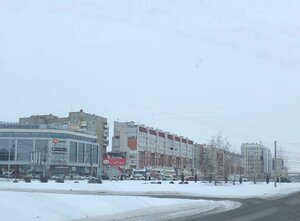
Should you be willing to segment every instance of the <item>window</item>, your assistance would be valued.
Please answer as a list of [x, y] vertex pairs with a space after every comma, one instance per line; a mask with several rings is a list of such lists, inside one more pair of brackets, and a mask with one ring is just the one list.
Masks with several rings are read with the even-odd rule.
[[17, 153], [16, 160], [19, 161], [25, 161], [30, 162], [30, 158], [31, 154], [33, 151], [33, 140], [29, 139], [22, 139], [17, 141]]
[[85, 153], [85, 162], [87, 163], [91, 163], [92, 161], [92, 145], [90, 144], [86, 144]]
[[35, 143], [35, 152], [40, 152], [41, 160], [41, 162], [47, 161], [48, 153], [48, 140], [36, 140]]
[[[15, 140], [4, 139], [0, 139], [0, 161], [8, 161], [10, 155], [10, 160], [14, 160], [15, 156]], [[9, 147], [10, 145], [10, 149]]]
[[93, 145], [92, 154], [92, 162], [95, 164], [99, 163], [98, 162], [98, 151], [99, 153], [98, 146], [97, 145]]
[[77, 162], [77, 143], [72, 141], [70, 143], [70, 150], [69, 157], [69, 161], [73, 163], [76, 162]]
[[82, 143], [78, 143], [78, 159], [77, 157], [78, 161], [76, 162], [80, 163], [84, 163], [84, 148], [85, 144]]

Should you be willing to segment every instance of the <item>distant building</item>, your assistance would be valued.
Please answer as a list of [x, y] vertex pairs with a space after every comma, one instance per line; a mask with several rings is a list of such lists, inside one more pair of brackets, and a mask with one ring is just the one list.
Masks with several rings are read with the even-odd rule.
[[287, 177], [288, 175], [288, 169], [285, 165], [284, 159], [280, 158], [273, 158], [272, 161], [272, 173], [275, 174], [277, 175], [275, 176], [280, 176]]
[[29, 124], [48, 125], [52, 125], [63, 126], [74, 131], [91, 134], [97, 135], [97, 142], [101, 148], [102, 154], [106, 152], [109, 141], [108, 139], [109, 135], [109, 129], [107, 119], [96, 115], [83, 112], [83, 109], [78, 112], [70, 112], [68, 117], [63, 117], [61, 118], [51, 114], [47, 115], [33, 115], [29, 117], [19, 118], [19, 124]]
[[171, 169], [175, 168], [184, 170], [188, 170], [192, 169], [193, 153], [194, 142], [186, 138], [167, 132], [142, 125], [137, 124], [134, 122], [114, 122], [114, 134], [112, 140], [112, 152], [126, 152], [127, 156], [126, 167], [127, 169], [160, 168]]
[[272, 157], [270, 149], [261, 144], [251, 143], [245, 143], [241, 145], [241, 152], [243, 159], [245, 171], [245, 174], [249, 177], [259, 177], [261, 178], [266, 177], [267, 174], [271, 175], [272, 171]]

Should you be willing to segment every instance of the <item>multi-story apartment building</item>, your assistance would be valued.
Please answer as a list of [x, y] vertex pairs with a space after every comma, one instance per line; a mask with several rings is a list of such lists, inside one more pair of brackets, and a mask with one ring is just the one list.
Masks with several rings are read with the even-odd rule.
[[29, 117], [19, 118], [19, 124], [23, 124], [54, 125], [63, 126], [70, 129], [74, 131], [86, 133], [93, 134], [97, 136], [97, 142], [101, 148], [102, 154], [106, 152], [109, 141], [108, 139], [109, 135], [109, 129], [107, 119], [96, 115], [83, 112], [83, 109], [78, 112], [70, 112], [68, 117], [63, 117], [61, 118], [51, 114], [47, 115], [33, 115]]
[[253, 143], [245, 143], [241, 145], [241, 153], [243, 158], [243, 162], [245, 170], [245, 174], [249, 177], [264, 177], [268, 174], [272, 174], [272, 157], [270, 149], [261, 144]]
[[225, 149], [217, 148], [212, 145], [203, 145], [202, 155], [201, 159], [201, 171], [204, 176], [212, 175], [216, 177], [227, 177], [231, 176], [240, 175], [244, 173], [244, 170], [242, 158], [241, 154], [238, 154]]
[[172, 168], [185, 169], [192, 169], [193, 152], [194, 142], [186, 138], [167, 132], [142, 125], [137, 124], [134, 122], [114, 122], [114, 135], [112, 139], [112, 152], [126, 152], [127, 154], [126, 169], [145, 168], [163, 168], [168, 169]]

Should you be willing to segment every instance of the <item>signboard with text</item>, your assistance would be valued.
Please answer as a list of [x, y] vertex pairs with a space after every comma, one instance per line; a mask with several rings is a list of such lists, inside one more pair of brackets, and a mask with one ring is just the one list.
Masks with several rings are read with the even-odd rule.
[[122, 153], [106, 153], [103, 157], [103, 164], [106, 165], [112, 166], [115, 167], [125, 166], [126, 164], [126, 155]]

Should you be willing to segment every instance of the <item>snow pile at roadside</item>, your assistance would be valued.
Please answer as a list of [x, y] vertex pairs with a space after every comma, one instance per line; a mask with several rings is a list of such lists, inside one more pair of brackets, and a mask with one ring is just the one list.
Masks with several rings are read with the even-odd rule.
[[130, 194], [134, 195], [135, 194], [139, 195], [146, 194], [162, 194], [169, 195], [167, 194], [215, 197], [234, 198], [267, 197], [276, 197], [282, 195], [289, 194], [300, 190], [300, 183], [286, 183], [278, 184], [278, 188], [275, 188], [273, 183], [265, 184], [267, 183], [261, 183], [253, 184], [252, 182], [234, 185], [230, 184], [218, 184], [217, 186], [208, 183], [190, 182], [186, 185], [179, 185], [176, 181], [175, 184], [170, 184], [166, 181], [163, 181], [162, 184], [150, 184], [150, 182], [140, 181], [104, 181], [103, 184], [88, 184], [86, 180], [84, 180], [77, 183], [72, 182], [74, 181], [67, 181], [62, 184], [51, 181], [48, 183], [41, 183], [37, 181], [33, 181], [32, 183], [25, 183], [21, 181], [17, 183], [0, 182], [0, 190], [21, 190], [25, 189], [32, 190], [63, 190], [82, 191], [87, 193], [91, 193], [97, 191], [98, 194], [104, 193], [105, 194], [125, 195]]
[[232, 209], [237, 207], [241, 204], [235, 202], [225, 201], [221, 202], [201, 200], [161, 199], [143, 197], [121, 196], [104, 196], [70, 195], [56, 194], [34, 193], [18, 192], [0, 191], [1, 220], [12, 221], [31, 221], [35, 220], [50, 221], [59, 221], [79, 219], [84, 220], [93, 220], [93, 216], [97, 220], [102, 220], [114, 218], [132, 217], [133, 216], [142, 218], [145, 214], [148, 217], [153, 217], [157, 220], [169, 219], [173, 215], [166, 215], [170, 212], [177, 217], [188, 215], [195, 213], [214, 211], [214, 212]]

